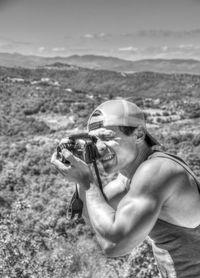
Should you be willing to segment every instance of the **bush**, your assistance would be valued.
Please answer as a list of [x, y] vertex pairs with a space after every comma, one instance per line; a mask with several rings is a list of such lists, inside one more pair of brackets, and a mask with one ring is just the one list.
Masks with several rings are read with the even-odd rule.
[[200, 133], [198, 134], [196, 134], [193, 139], [192, 142], [194, 146], [199, 146], [200, 144]]
[[163, 112], [163, 116], [169, 116], [170, 115], [169, 112], [165, 111]]

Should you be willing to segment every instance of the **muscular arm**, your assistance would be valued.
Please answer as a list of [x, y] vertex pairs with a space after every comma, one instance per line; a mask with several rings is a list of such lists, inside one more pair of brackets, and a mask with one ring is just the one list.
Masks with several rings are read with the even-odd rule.
[[101, 240], [99, 242], [102, 248], [107, 254], [109, 256], [119, 256], [128, 253], [143, 240], [148, 235], [155, 223], [160, 213], [162, 207], [169, 193], [163, 185], [167, 182], [168, 172], [165, 176], [161, 165], [157, 162], [152, 165], [148, 162], [138, 169], [131, 183], [130, 190], [119, 203], [116, 210], [107, 203], [103, 197], [99, 189], [92, 183], [90, 187], [86, 192], [86, 202], [90, 221], [97, 235], [99, 235]]
[[[128, 189], [127, 188], [127, 180], [123, 175], [119, 174], [118, 174], [117, 178], [108, 183], [103, 189], [105, 195], [107, 199], [108, 204], [114, 209], [116, 209], [118, 205], [121, 200], [127, 193]], [[79, 195], [83, 202], [84, 203], [83, 214], [84, 219], [87, 224], [90, 224], [87, 208], [86, 203], [86, 192], [84, 188], [80, 185], [80, 187], [78, 184], [78, 187]]]
[[[86, 218], [88, 213], [89, 219], [95, 231], [100, 244], [103, 250], [110, 256], [117, 256], [125, 254], [131, 251], [137, 244], [143, 240], [150, 231], [159, 215], [162, 206], [168, 196], [168, 182], [171, 174], [163, 165], [160, 160], [154, 159], [150, 162], [146, 161], [137, 170], [131, 182], [130, 188], [127, 194], [124, 193], [125, 184], [123, 183], [123, 179], [119, 178], [111, 183], [105, 188], [105, 192], [108, 197], [108, 203], [104, 198], [97, 185], [95, 185], [90, 170], [87, 165], [72, 155], [69, 151], [63, 150], [62, 152], [71, 165], [65, 165], [58, 160], [56, 153], [53, 154], [51, 162], [63, 175], [70, 178], [76, 182], [81, 184], [81, 190], [80, 195], [87, 207], [85, 205], [85, 212]], [[116, 188], [122, 188], [116, 191]]]
[[[116, 210], [119, 203], [123, 197], [127, 194], [128, 188], [129, 185], [127, 180], [124, 176], [119, 173], [116, 179], [113, 180], [106, 185], [103, 189], [105, 196], [106, 196], [108, 205], [115, 210]], [[80, 197], [82, 200], [84, 204], [83, 209], [83, 217], [86, 223], [89, 225], [93, 226], [89, 217], [86, 202], [86, 192], [84, 188], [80, 185], [78, 188]], [[93, 227], [95, 231], [97, 239], [102, 249], [105, 250], [111, 246], [115, 247], [114, 246], [114, 244], [110, 240], [105, 238]], [[103, 199], [105, 201], [101, 192], [97, 186], [95, 184], [95, 186], [99, 192]]]

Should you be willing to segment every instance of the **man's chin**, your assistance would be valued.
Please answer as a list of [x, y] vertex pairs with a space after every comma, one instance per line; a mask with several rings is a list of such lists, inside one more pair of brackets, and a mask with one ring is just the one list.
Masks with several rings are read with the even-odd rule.
[[113, 173], [112, 169], [108, 168], [105, 168], [104, 166], [104, 171], [108, 174], [109, 174]]
[[115, 170], [116, 166], [116, 157], [113, 157], [112, 159], [105, 161], [101, 161], [103, 168], [106, 173], [114, 173], [116, 169]]
[[115, 172], [114, 167], [108, 164], [103, 164], [103, 168], [106, 173], [109, 174], [110, 174]]

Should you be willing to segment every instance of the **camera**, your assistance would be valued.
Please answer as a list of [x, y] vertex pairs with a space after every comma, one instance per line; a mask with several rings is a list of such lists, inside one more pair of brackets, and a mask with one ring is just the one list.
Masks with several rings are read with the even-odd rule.
[[97, 139], [97, 137], [93, 136], [91, 136], [87, 133], [77, 133], [79, 134], [74, 134], [70, 136], [69, 135], [69, 139], [67, 143], [63, 143], [57, 146], [57, 156], [60, 161], [66, 164], [70, 162], [66, 160], [62, 154], [62, 149], [66, 149], [73, 153], [74, 155], [82, 160], [88, 164], [92, 163], [98, 159], [100, 158], [100, 156], [96, 145]]
[[[107, 198], [104, 193], [103, 190], [101, 178], [99, 172], [99, 170], [97, 166], [97, 160], [101, 157], [98, 151], [96, 144], [98, 139], [94, 136], [92, 136], [87, 133], [77, 133], [79, 134], [74, 134], [68, 137], [68, 142], [66, 143], [62, 143], [57, 146], [57, 157], [61, 162], [67, 164], [65, 165], [70, 164], [70, 162], [66, 160], [62, 153], [62, 150], [65, 149], [69, 150], [74, 155], [84, 161], [85, 163], [93, 165], [97, 180], [100, 189], [105, 199], [107, 200]], [[73, 196], [68, 209], [68, 216], [71, 220], [77, 214], [79, 219], [80, 218], [82, 213], [83, 206], [83, 202], [82, 201], [79, 197], [77, 186]]]

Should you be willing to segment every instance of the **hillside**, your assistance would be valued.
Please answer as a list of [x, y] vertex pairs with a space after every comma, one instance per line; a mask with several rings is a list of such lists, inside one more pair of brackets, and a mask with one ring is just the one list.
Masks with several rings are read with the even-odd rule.
[[85, 55], [81, 56], [79, 55], [75, 55], [67, 58], [67, 62], [74, 65], [90, 68], [97, 69], [105, 69], [114, 71], [131, 73], [132, 72], [142, 72], [147, 71], [163, 73], [181, 73], [200, 74], [200, 61], [195, 60], [173, 59], [150, 59], [134, 61], [130, 61], [116, 58], [112, 57], [108, 57], [91, 55]]
[[52, 65], [41, 68], [34, 69], [12, 68], [0, 67], [0, 74], [2, 83], [20, 83], [26, 85], [27, 88], [31, 88], [33, 89], [39, 85], [47, 85], [48, 88], [52, 86], [52, 88], [66, 89], [68, 88], [94, 94], [100, 94], [107, 97], [110, 94], [116, 97], [118, 96], [129, 97], [131, 96], [136, 97], [157, 97], [178, 98], [183, 96], [186, 96], [191, 93], [194, 97], [199, 95], [199, 91], [200, 79], [198, 75], [182, 74], [163, 74], [150, 72], [132, 73], [134, 74], [119, 73], [114, 71], [98, 70], [94, 70], [83, 68], [68, 66], [56, 63]]
[[57, 63], [73, 65], [80, 67], [84, 67], [92, 69], [101, 69], [114, 71], [121, 72], [126, 72], [130, 73], [147, 71], [165, 73], [179, 73], [200, 74], [200, 61], [189, 59], [191, 60], [177, 59], [153, 59], [134, 61], [125, 60], [114, 57], [110, 57], [93, 55], [75, 55], [67, 57], [51, 57], [31, 56], [27, 56], [16, 53], [11, 54], [7, 53], [0, 53], [0, 66], [11, 67], [16, 67], [31, 68], [40, 67]]
[[[55, 62], [51, 65], [33, 69], [0, 67], [0, 215], [0, 273], [2, 277], [70, 278], [87, 277], [134, 278], [157, 278], [158, 271], [147, 240], [134, 250], [132, 254], [118, 259], [109, 259], [104, 257], [99, 249], [91, 229], [81, 220], [69, 221], [66, 217], [66, 212], [75, 184], [68, 183], [50, 164], [50, 159], [60, 139], [74, 132], [85, 130], [87, 119], [92, 110], [103, 101], [114, 98], [125, 97], [137, 103], [145, 112], [149, 129], [160, 141], [165, 146], [167, 151], [177, 154], [187, 161], [199, 178], [200, 175], [200, 75], [182, 74], [165, 74], [149, 72], [140, 72], [128, 74], [104, 70], [93, 70]], [[101, 170], [101, 176], [104, 184], [113, 177], [106, 176]]]

